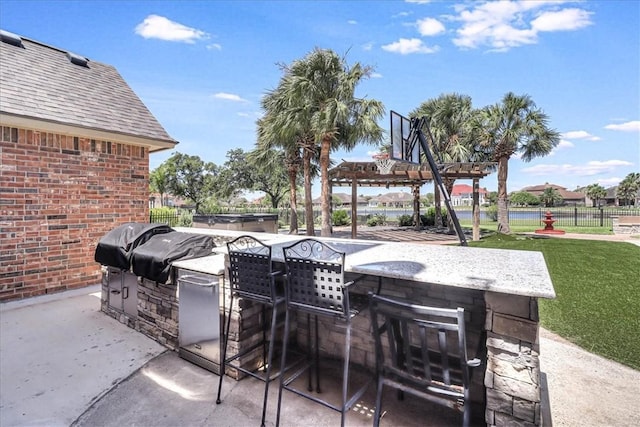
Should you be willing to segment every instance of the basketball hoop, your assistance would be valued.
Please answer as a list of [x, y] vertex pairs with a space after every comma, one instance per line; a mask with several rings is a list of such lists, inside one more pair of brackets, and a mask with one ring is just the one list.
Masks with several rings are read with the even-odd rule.
[[375, 160], [376, 166], [379, 171], [379, 173], [385, 175], [390, 174], [394, 164], [395, 164], [395, 160], [391, 159], [388, 153], [379, 153], [381, 154], [376, 154], [372, 156]]

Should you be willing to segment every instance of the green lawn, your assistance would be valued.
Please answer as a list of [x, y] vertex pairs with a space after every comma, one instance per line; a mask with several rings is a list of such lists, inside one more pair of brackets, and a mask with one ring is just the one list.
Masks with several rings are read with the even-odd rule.
[[[579, 227], [571, 226], [555, 227], [555, 228], [563, 230], [568, 233], [591, 234], [612, 235], [613, 233], [611, 227], [597, 227], [577, 226]], [[513, 233], [520, 233], [533, 232], [537, 229], [544, 228], [544, 225], [519, 225], [510, 221], [509, 225]], [[481, 224], [480, 228], [484, 231], [488, 231], [497, 232], [497, 222], [490, 224]], [[466, 228], [471, 228], [472, 225], [470, 221], [460, 221], [461, 225]]]
[[539, 251], [543, 253], [557, 296], [555, 300], [539, 300], [541, 325], [589, 351], [640, 370], [640, 247], [629, 243], [550, 238], [546, 239], [517, 236], [493, 235], [476, 242], [470, 242], [470, 246], [507, 249]]

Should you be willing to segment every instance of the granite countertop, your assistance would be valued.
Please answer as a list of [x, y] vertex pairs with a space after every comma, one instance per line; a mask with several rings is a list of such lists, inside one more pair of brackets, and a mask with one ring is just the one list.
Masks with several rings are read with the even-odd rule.
[[222, 254], [214, 254], [212, 255], [184, 260], [179, 260], [172, 263], [172, 267], [183, 269], [214, 275], [223, 275], [225, 272], [225, 256]]
[[[533, 297], [555, 298], [555, 293], [542, 252], [420, 244], [407, 242], [391, 243], [346, 239], [337, 239], [317, 238], [326, 242], [339, 251], [345, 252], [345, 271], [354, 273], [409, 280], [441, 285]], [[272, 258], [280, 263], [284, 261], [283, 247], [290, 245], [306, 236], [296, 236], [255, 233], [256, 237], [272, 246]], [[220, 254], [226, 252], [226, 247], [221, 246], [213, 250]], [[239, 235], [252, 233], [231, 232], [226, 231], [225, 235], [232, 233]], [[206, 230], [216, 235], [217, 230]], [[190, 232], [200, 232], [196, 228]]]

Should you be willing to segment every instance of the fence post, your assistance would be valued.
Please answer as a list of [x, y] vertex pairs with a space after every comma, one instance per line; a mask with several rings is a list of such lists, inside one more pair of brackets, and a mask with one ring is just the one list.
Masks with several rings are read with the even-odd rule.
[[574, 205], [574, 226], [577, 226], [578, 224], [578, 210], [577, 206]]
[[604, 225], [604, 212], [602, 208], [602, 207], [599, 208], [600, 212], [600, 227], [603, 227]]

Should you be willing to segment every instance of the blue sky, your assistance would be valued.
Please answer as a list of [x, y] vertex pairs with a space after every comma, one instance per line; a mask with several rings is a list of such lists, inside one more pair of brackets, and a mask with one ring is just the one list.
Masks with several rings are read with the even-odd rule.
[[[331, 49], [346, 56], [348, 62], [374, 66], [375, 74], [359, 86], [357, 95], [382, 100], [388, 112], [381, 125], [388, 130], [390, 109], [405, 115], [425, 101], [445, 93], [455, 92], [470, 95], [476, 108], [498, 102], [505, 93], [528, 94], [550, 117], [550, 126], [562, 133], [562, 141], [551, 155], [526, 163], [512, 157], [509, 166], [508, 191], [547, 182], [573, 189], [586, 184], [615, 185], [630, 172], [640, 172], [640, 1], [503, 1], [499, 2], [377, 1], [59, 1], [0, 0], [0, 28], [116, 67], [172, 137], [181, 142], [175, 150], [222, 165], [227, 151], [233, 148], [252, 149], [255, 143], [255, 120], [261, 116], [260, 101], [265, 92], [276, 87], [282, 74], [278, 66], [303, 57], [316, 47]], [[335, 152], [332, 160], [370, 160], [373, 148], [362, 144], [350, 152]], [[150, 167], [155, 168], [173, 153], [169, 151], [151, 155]], [[495, 173], [480, 181], [488, 190], [497, 190], [497, 177]], [[377, 194], [385, 189], [361, 189], [360, 194]], [[319, 185], [314, 185], [314, 196], [319, 193]]]

